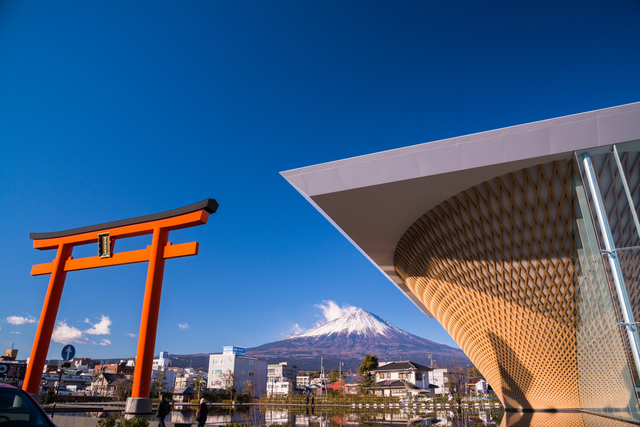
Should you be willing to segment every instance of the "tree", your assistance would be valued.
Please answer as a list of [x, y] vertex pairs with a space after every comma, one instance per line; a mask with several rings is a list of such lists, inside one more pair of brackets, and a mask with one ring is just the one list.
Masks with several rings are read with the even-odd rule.
[[235, 386], [234, 384], [235, 378], [234, 374], [231, 370], [227, 370], [226, 372], [219, 375], [222, 383], [223, 388], [231, 395], [232, 395], [232, 397], [236, 390], [235, 391]]
[[206, 381], [204, 380], [204, 376], [203, 372], [199, 371], [198, 372], [194, 378], [193, 382], [194, 390], [195, 388], [198, 392], [198, 400], [200, 400], [201, 396], [201, 390], [204, 385], [206, 385]]
[[479, 368], [473, 367], [472, 367], [468, 369], [468, 376], [471, 378], [479, 378], [484, 379], [484, 377], [478, 369]]
[[329, 382], [332, 383], [333, 383], [339, 380], [340, 373], [339, 370], [334, 370], [336, 369], [332, 370], [328, 373], [329, 377]]
[[153, 397], [157, 394], [158, 398], [160, 398], [160, 395], [164, 390], [167, 386], [166, 378], [166, 373], [162, 370], [158, 370], [153, 380], [151, 390], [151, 397]]
[[372, 375], [371, 376], [371, 371], [378, 367], [378, 356], [366, 354], [364, 360], [361, 364], [359, 370], [363, 382], [363, 386], [371, 385], [374, 383], [374, 379]]
[[253, 397], [253, 393], [254, 385], [252, 381], [248, 380], [246, 380], [243, 384], [243, 393], [250, 397]]

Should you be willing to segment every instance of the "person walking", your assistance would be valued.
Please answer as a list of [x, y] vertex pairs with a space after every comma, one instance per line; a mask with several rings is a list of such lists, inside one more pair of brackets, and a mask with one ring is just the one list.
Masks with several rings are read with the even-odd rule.
[[165, 418], [170, 412], [170, 406], [168, 402], [165, 398], [165, 394], [162, 394], [161, 399], [159, 403], [156, 415], [156, 418], [158, 422], [158, 426], [161, 427], [165, 427], [165, 421], [164, 423]]
[[449, 405], [452, 405], [453, 397], [453, 396], [450, 392], [448, 398]]
[[198, 421], [197, 427], [204, 427], [208, 414], [208, 408], [205, 402], [205, 401], [204, 397], [200, 400], [200, 404], [199, 409], [196, 416], [196, 421]]

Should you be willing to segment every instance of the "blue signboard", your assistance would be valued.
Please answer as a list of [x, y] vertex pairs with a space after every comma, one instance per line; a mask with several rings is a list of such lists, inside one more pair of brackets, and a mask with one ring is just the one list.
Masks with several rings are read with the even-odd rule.
[[223, 346], [223, 354], [227, 355], [232, 354], [241, 356], [245, 356], [245, 348], [241, 347], [231, 346]]
[[70, 344], [69, 344], [62, 348], [62, 354], [63, 360], [68, 361], [70, 361], [75, 355], [75, 347]]

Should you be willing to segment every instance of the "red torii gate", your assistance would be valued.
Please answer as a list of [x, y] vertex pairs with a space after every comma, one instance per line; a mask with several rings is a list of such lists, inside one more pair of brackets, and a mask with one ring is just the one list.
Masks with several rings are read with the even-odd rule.
[[[216, 212], [218, 205], [214, 199], [208, 199], [198, 203], [166, 212], [59, 232], [30, 234], [35, 248], [41, 250], [57, 249], [56, 257], [52, 262], [32, 266], [31, 276], [51, 274], [50, 280], [38, 326], [23, 387], [29, 394], [37, 394], [55, 322], [67, 272], [72, 271], [149, 261], [138, 344], [131, 403], [127, 401], [127, 413], [151, 412], [150, 387], [165, 259], [198, 255], [198, 242], [173, 245], [168, 240], [169, 231], [205, 224], [210, 214]], [[114, 240], [148, 234], [153, 234], [151, 245], [144, 249], [113, 254]], [[72, 252], [74, 246], [98, 243], [99, 256], [73, 259]]]

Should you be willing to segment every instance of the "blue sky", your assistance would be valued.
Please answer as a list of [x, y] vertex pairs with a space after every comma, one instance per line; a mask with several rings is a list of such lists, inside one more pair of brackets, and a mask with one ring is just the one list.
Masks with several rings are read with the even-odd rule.
[[[640, 101], [640, 4], [636, 0], [515, 2], [511, 1], [172, 1], [57, 2], [0, 0], [0, 293], [0, 349], [16, 346], [22, 359], [29, 355], [49, 278], [29, 276], [31, 265], [51, 261], [54, 252], [34, 250], [28, 233], [61, 230], [169, 210], [213, 197], [221, 206], [205, 226], [171, 232], [172, 243], [200, 241], [199, 256], [167, 260], [156, 350], [179, 354], [220, 352], [223, 345], [256, 346], [308, 328], [350, 306], [365, 308], [408, 331], [440, 343], [455, 344], [434, 319], [427, 318], [279, 175], [281, 171], [450, 137]], [[58, 316], [58, 340], [74, 340], [78, 356], [100, 358], [135, 356], [147, 264], [69, 273]], [[140, 249], [151, 241], [146, 237], [119, 241], [116, 250]], [[95, 255], [96, 247], [76, 248], [75, 257]], [[64, 344], [52, 341], [49, 356], [57, 359]]]

